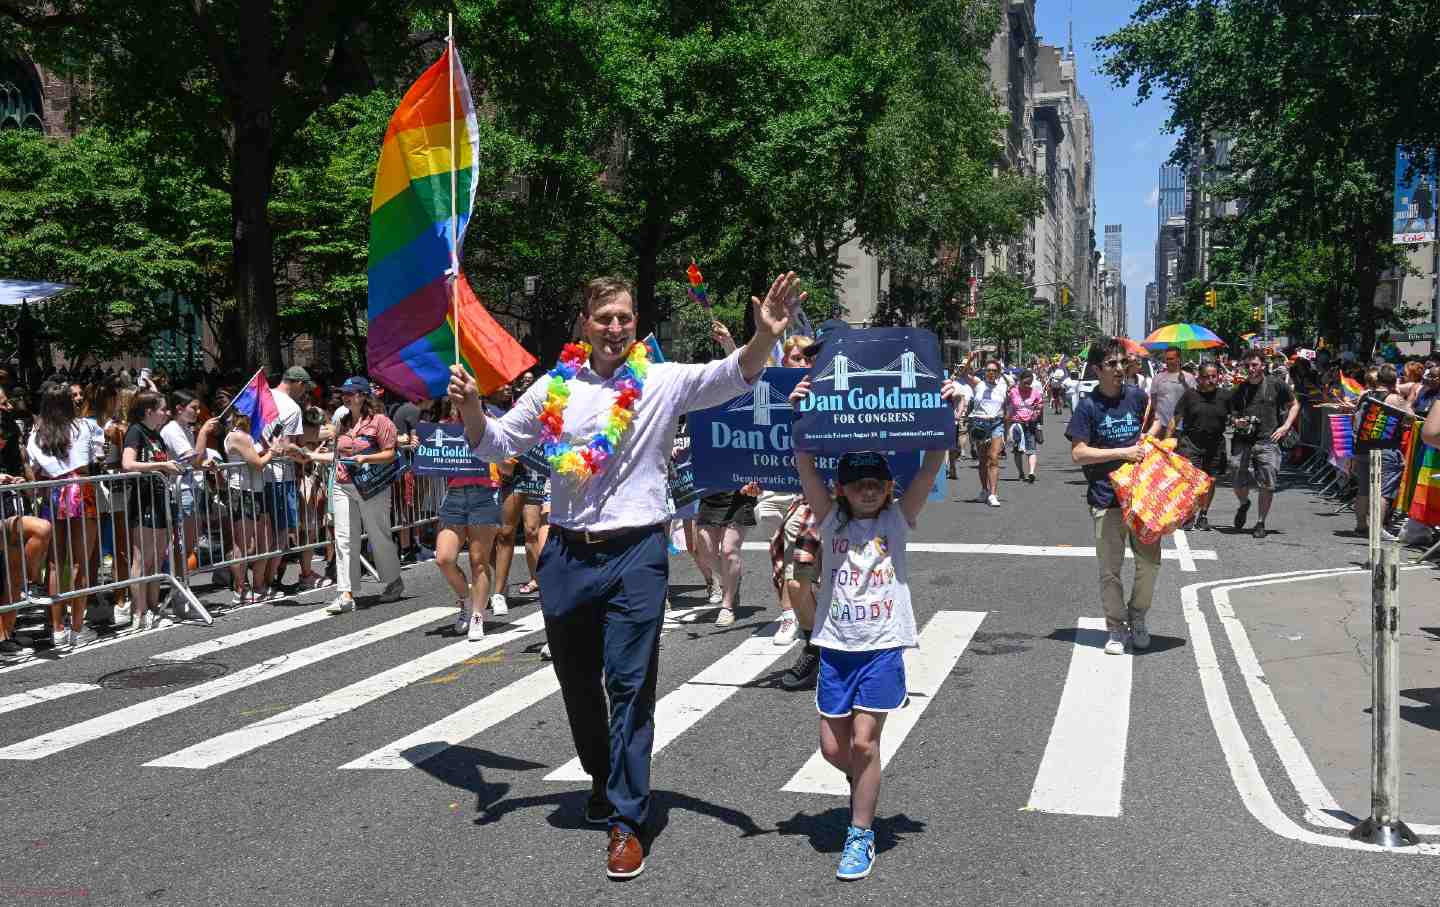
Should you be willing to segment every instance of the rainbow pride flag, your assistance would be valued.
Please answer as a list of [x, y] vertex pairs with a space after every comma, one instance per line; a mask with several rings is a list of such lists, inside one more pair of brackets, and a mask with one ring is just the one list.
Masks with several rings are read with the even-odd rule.
[[[368, 272], [369, 279], [367, 360], [371, 377], [411, 400], [444, 396], [458, 336], [461, 357], [486, 394], [511, 380], [537, 361], [490, 316], [458, 269], [459, 253], [477, 189], [478, 122], [466, 77], [452, 44], [406, 93], [389, 124], [381, 151], [372, 198]], [[452, 309], [450, 276], [457, 280], [459, 323]], [[455, 135], [455, 154], [450, 151], [452, 121]], [[456, 243], [451, 243], [452, 206]]]
[[1440, 451], [1421, 443], [1423, 450], [1416, 476], [1416, 483], [1408, 511], [1410, 517], [1420, 523], [1429, 526], [1440, 526]]
[[1331, 458], [1332, 462], [1354, 457], [1355, 453], [1353, 424], [1349, 415], [1339, 414], [1329, 414], [1331, 441]]
[[1364, 386], [1359, 382], [1354, 379], [1342, 374], [1340, 377], [1340, 381], [1338, 389], [1341, 397], [1344, 401], [1354, 403], [1364, 394], [1365, 390]]

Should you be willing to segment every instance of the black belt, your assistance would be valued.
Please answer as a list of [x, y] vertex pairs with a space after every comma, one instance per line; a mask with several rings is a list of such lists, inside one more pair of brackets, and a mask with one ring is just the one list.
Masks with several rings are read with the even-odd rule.
[[567, 542], [594, 546], [632, 540], [655, 531], [660, 524], [656, 523], [646, 526], [621, 528], [601, 531], [579, 530], [558, 526], [551, 528], [558, 529]]

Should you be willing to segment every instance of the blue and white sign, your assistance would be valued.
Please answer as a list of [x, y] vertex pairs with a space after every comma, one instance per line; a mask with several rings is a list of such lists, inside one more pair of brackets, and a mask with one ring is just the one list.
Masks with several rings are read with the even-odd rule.
[[420, 422], [417, 426], [418, 444], [413, 453], [412, 468], [416, 474], [433, 475], [487, 477], [490, 475], [490, 466], [472, 454], [465, 436], [463, 424], [453, 423]]
[[[763, 489], [789, 493], [802, 491], [793, 456], [791, 432], [796, 416], [787, 398], [807, 372], [802, 369], [767, 368], [752, 390], [714, 408], [694, 411], [687, 417], [694, 488], [713, 490], [733, 490], [754, 481]], [[886, 451], [898, 487], [903, 490], [918, 472], [922, 453]], [[840, 454], [815, 454], [817, 468], [827, 480], [833, 481]], [[943, 496], [944, 478], [938, 476], [935, 486]]]
[[955, 428], [953, 407], [940, 396], [945, 376], [937, 337], [927, 330], [904, 328], [874, 328], [844, 332], [827, 339], [811, 372], [811, 395], [800, 404], [794, 428], [794, 445], [801, 450], [830, 454], [869, 450], [917, 451], [953, 447]]

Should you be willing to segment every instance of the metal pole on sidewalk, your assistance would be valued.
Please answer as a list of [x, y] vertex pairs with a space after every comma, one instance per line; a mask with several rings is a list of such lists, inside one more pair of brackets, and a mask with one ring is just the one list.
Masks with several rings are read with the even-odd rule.
[[1379, 527], [1383, 506], [1380, 497], [1380, 452], [1372, 450], [1370, 454], [1370, 493], [1372, 600], [1372, 742], [1371, 815], [1349, 832], [1352, 838], [1385, 847], [1413, 846], [1419, 842], [1417, 836], [1399, 817], [1398, 717], [1399, 679], [1398, 650], [1398, 540], [1381, 534]]

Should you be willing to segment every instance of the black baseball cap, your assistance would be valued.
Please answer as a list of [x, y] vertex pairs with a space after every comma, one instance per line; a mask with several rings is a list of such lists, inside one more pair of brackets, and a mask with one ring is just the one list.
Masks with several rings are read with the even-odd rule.
[[802, 350], [802, 354], [808, 357], [815, 357], [821, 349], [826, 339], [847, 331], [851, 330], [850, 326], [841, 319], [828, 319], [815, 328], [813, 342]]
[[843, 455], [838, 465], [837, 482], [842, 485], [868, 478], [890, 481], [892, 476], [888, 463], [884, 456], [875, 452], [851, 452]]

